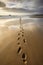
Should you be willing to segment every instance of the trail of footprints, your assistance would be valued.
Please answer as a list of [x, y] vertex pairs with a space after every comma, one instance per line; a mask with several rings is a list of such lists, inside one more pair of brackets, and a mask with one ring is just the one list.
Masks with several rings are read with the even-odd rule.
[[[22, 50], [23, 52], [21, 57], [24, 64], [27, 64], [27, 56], [25, 52], [23, 50], [20, 44], [22, 43], [18, 42], [17, 44], [19, 48], [18, 47], [17, 54], [21, 54]], [[24, 30], [20, 30], [20, 33], [19, 31], [17, 41], [19, 41], [21, 37], [21, 36], [20, 36], [22, 32], [22, 36], [23, 38], [24, 36]], [[23, 41], [24, 44], [26, 41], [24, 37]]]

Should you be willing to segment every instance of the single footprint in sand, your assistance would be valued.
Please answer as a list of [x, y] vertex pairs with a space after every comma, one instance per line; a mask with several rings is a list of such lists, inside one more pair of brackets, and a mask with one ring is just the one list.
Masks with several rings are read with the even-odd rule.
[[23, 40], [24, 44], [26, 41], [24, 38]]
[[16, 44], [19, 46], [21, 46], [21, 43], [19, 42]]
[[23, 60], [25, 57], [25, 53], [23, 53], [22, 56]]
[[27, 57], [25, 53], [24, 54], [23, 52], [22, 57], [24, 64], [27, 64]]
[[19, 41], [17, 44], [20, 45]]
[[17, 53], [20, 54], [22, 52], [22, 48], [20, 47], [19, 46]]
[[17, 40], [21, 39], [20, 38], [19, 36]]
[[24, 37], [23, 33], [22, 36], [23, 37]]
[[17, 34], [20, 35], [20, 33]]

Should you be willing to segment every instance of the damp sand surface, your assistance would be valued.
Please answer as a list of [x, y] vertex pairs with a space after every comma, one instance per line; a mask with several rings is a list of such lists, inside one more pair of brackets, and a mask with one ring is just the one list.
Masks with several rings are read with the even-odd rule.
[[6, 26], [4, 30], [0, 29], [0, 65], [43, 65], [43, 23], [36, 23], [32, 22], [30, 23], [24, 24], [23, 26], [23, 30], [19, 28], [13, 29], [14, 30], [10, 29], [6, 29]]

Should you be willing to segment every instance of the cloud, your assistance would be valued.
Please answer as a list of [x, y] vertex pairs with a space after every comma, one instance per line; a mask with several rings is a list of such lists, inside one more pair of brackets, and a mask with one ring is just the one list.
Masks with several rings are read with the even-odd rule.
[[21, 3], [26, 1], [26, 2], [31, 0], [7, 0], [10, 2], [21, 2]]
[[5, 3], [0, 1], [0, 7], [5, 7], [7, 5]]

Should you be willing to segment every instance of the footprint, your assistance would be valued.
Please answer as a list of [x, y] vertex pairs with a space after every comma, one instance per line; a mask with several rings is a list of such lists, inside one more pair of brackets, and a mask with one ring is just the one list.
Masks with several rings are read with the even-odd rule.
[[17, 34], [20, 35], [20, 33]]
[[19, 55], [22, 51], [22, 48], [20, 46], [17, 52]]
[[22, 33], [22, 38], [24, 36]]
[[20, 38], [21, 37], [18, 37], [18, 41]]
[[23, 53], [22, 56], [22, 58], [26, 59], [25, 58], [25, 53]]
[[18, 42], [17, 44], [19, 45], [21, 43]]
[[24, 44], [26, 41], [24, 38], [23, 40]]
[[22, 56], [23, 61], [26, 65], [27, 63], [27, 57], [25, 53], [23, 53]]

